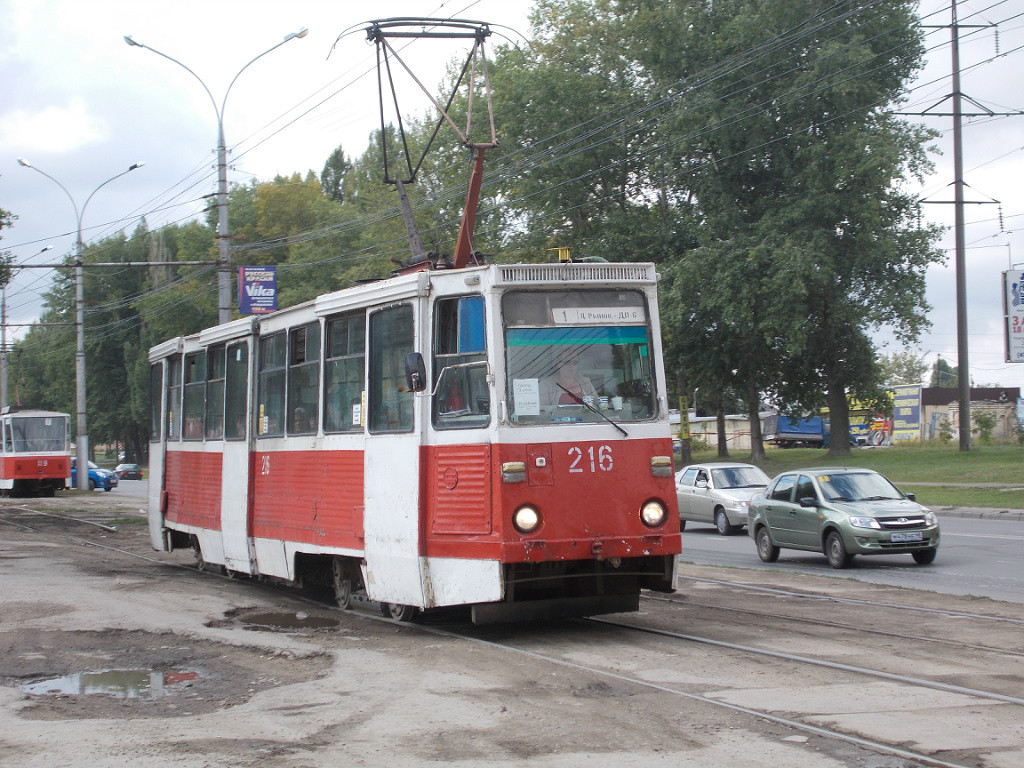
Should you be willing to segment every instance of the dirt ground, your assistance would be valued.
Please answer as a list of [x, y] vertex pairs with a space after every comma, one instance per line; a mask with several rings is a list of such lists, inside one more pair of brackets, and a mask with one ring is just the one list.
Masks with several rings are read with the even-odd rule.
[[[328, 610], [257, 583], [195, 572], [188, 552], [154, 553], [137, 502], [99, 494], [70, 494], [58, 500], [0, 500], [0, 765], [20, 768], [146, 766], [389, 766], [616, 766], [770, 766], [895, 768], [915, 764], [843, 744], [827, 743], [762, 720], [523, 654], [512, 655], [488, 646], [382, 620], [369, 608], [345, 613]], [[563, 627], [552, 625], [494, 629], [487, 638], [558, 643]], [[581, 656], [615, 654], [599, 631], [573, 629]], [[659, 680], [665, 670], [646, 668], [640, 659], [622, 658], [621, 667], [641, 679]], [[681, 671], [715, 663], [703, 648], [678, 659]], [[114, 530], [47, 515], [70, 515]], [[130, 550], [148, 559], [132, 558], [117, 550]]]

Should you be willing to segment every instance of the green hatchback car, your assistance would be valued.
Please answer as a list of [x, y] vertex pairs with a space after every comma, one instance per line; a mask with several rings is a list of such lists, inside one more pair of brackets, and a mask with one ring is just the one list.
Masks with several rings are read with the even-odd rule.
[[936, 556], [940, 535], [936, 515], [915, 501], [913, 495], [902, 494], [887, 478], [872, 470], [856, 468], [821, 468], [788, 471], [776, 476], [762, 494], [752, 499], [749, 511], [748, 532], [755, 542], [759, 557], [765, 562], [776, 562], [781, 548], [823, 552], [833, 568], [845, 568], [856, 555], [911, 554], [917, 564], [931, 564]]

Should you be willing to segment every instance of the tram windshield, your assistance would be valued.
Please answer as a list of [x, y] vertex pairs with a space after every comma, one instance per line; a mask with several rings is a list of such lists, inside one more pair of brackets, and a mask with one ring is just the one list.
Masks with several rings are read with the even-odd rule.
[[12, 417], [4, 421], [4, 447], [6, 452], [20, 453], [41, 452], [60, 452], [68, 450], [68, 418], [62, 415]]
[[503, 298], [509, 414], [512, 422], [518, 424], [599, 422], [608, 419], [617, 422], [644, 421], [657, 415], [649, 322], [645, 298], [640, 291], [604, 289], [588, 291], [510, 291]]

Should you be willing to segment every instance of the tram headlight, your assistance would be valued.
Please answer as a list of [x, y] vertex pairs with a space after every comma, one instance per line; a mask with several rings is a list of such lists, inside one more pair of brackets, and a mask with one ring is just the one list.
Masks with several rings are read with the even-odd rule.
[[541, 521], [541, 517], [539, 511], [533, 506], [525, 505], [515, 510], [512, 520], [514, 528], [521, 533], [526, 534], [532, 533], [539, 528]]
[[661, 526], [667, 520], [667, 511], [665, 506], [660, 501], [654, 500], [649, 500], [640, 508], [640, 517], [643, 523], [647, 526], [653, 528]]

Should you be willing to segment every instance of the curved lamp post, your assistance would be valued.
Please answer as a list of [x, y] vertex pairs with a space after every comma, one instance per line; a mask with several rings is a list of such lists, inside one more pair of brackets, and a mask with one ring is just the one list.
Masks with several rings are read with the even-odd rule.
[[75, 254], [76, 278], [76, 384], [77, 417], [76, 436], [76, 485], [81, 490], [88, 490], [88, 441], [86, 411], [86, 379], [84, 333], [84, 279], [83, 264], [84, 244], [82, 238], [82, 222], [86, 207], [96, 193], [107, 184], [144, 165], [144, 162], [134, 163], [125, 170], [111, 177], [96, 187], [90, 194], [80, 210], [71, 194], [64, 185], [51, 175], [33, 165], [23, 158], [17, 158], [18, 165], [37, 171], [55, 183], [64, 191], [74, 208], [77, 222]]
[[180, 66], [192, 75], [201, 85], [209, 97], [216, 113], [218, 128], [217, 160], [218, 172], [218, 323], [225, 323], [231, 321], [231, 268], [229, 255], [227, 158], [223, 119], [227, 99], [231, 89], [243, 71], [259, 59], [293, 39], [304, 38], [308, 33], [308, 28], [303, 28], [296, 32], [287, 34], [283, 40], [252, 59], [239, 70], [231, 81], [219, 106], [213, 95], [202, 79], [190, 68], [178, 60], [147, 45], [136, 41], [129, 35], [124, 36], [125, 42], [132, 47], [139, 47], [150, 51]]

